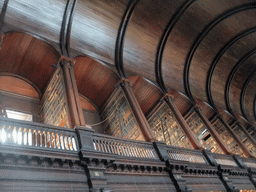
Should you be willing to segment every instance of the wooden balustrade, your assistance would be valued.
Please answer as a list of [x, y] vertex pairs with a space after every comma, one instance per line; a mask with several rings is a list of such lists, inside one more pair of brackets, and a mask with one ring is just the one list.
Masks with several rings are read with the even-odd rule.
[[238, 166], [234, 159], [231, 155], [227, 155], [221, 154], [211, 153], [211, 154], [215, 160], [217, 164], [221, 165], [225, 165], [229, 166], [238, 167]]
[[140, 158], [154, 159], [158, 159], [158, 155], [156, 153], [152, 144], [153, 143], [149, 143], [140, 141], [135, 141], [120, 138], [106, 137], [100, 137], [98, 136], [92, 139], [94, 148], [97, 151], [108, 153], [116, 154], [116, 155], [129, 157]]
[[254, 158], [245, 158], [241, 157], [241, 159], [244, 164], [245, 165], [249, 168], [251, 168], [256, 169], [256, 162]]
[[7, 145], [11, 144], [12, 145], [27, 146], [56, 149], [63, 150], [77, 151], [77, 141], [75, 132], [71, 129], [59, 128], [52, 126], [35, 123], [0, 118], [0, 143], [3, 145]]
[[166, 147], [167, 154], [168, 154], [170, 159], [184, 161], [189, 161], [191, 163], [200, 163], [207, 164], [207, 161], [204, 156], [201, 150], [194, 150], [182, 148], [167, 146], [169, 147]]

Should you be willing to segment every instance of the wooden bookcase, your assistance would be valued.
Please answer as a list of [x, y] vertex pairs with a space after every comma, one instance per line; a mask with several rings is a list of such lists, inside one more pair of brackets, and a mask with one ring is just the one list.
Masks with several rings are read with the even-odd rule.
[[57, 68], [44, 94], [42, 98], [42, 105], [41, 112], [43, 120], [45, 124], [53, 125], [57, 126], [70, 128], [70, 122], [68, 114], [68, 109], [66, 92], [64, 84], [63, 74], [60, 68]]
[[187, 120], [186, 119], [187, 123], [194, 133], [202, 145], [205, 149], [209, 150], [214, 153], [219, 153], [223, 154], [223, 152], [219, 145], [212, 135], [211, 135], [206, 126], [202, 121], [199, 116], [195, 110], [191, 110], [191, 114]]
[[109, 135], [125, 138], [133, 139], [138, 140], [143, 140], [144, 142], [144, 138], [141, 132], [138, 124], [129, 104], [122, 90], [122, 89], [119, 88], [114, 92], [104, 108], [100, 116], [103, 122], [105, 120], [104, 125], [103, 123], [104, 131], [105, 133]]
[[158, 108], [156, 113], [155, 113], [149, 118], [149, 122], [152, 132], [154, 132], [157, 140], [159, 141], [163, 141], [168, 145], [181, 147], [188, 148], [192, 149], [193, 148], [183, 130], [169, 107], [166, 103], [167, 102], [163, 102], [163, 104]]

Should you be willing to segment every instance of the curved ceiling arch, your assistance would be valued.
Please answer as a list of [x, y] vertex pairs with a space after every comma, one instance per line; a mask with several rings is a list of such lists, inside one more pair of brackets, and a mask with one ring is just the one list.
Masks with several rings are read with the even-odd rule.
[[178, 91], [170, 89], [169, 91], [168, 89], [168, 93], [173, 97], [173, 100], [175, 104], [183, 116], [186, 115], [186, 114], [190, 109], [193, 105], [192, 101], [184, 94]]
[[253, 109], [254, 119], [256, 122], [256, 105], [255, 107], [256, 103], [256, 94], [255, 94], [253, 102]]
[[129, 79], [131, 83], [132, 90], [145, 116], [147, 116], [157, 104], [163, 96], [164, 94], [161, 89], [152, 82], [149, 80], [143, 77], [139, 76], [130, 76]]
[[256, 92], [255, 88], [256, 84], [256, 76], [254, 76], [248, 85], [246, 91], [244, 95], [244, 104], [245, 114], [247, 114], [247, 120], [253, 125], [255, 123], [254, 116], [254, 99]]
[[214, 58], [212, 62], [207, 76], [207, 81], [206, 86], [208, 100], [211, 106], [212, 105], [216, 110], [217, 108], [213, 100], [211, 90], [211, 84], [212, 78], [214, 71], [215, 68], [218, 63], [218, 62], [227, 50], [234, 44], [242, 38], [252, 33], [256, 32], [256, 27], [253, 27], [240, 33], [234, 37], [223, 46], [219, 51]]
[[32, 82], [40, 89], [41, 93], [43, 93], [55, 69], [51, 66], [57, 64], [60, 58], [60, 54], [51, 45], [46, 42], [36, 38], [31, 35], [26, 33], [12, 31], [5, 33], [2, 45], [0, 52], [0, 73], [9, 73], [17, 75], [25, 78]]
[[245, 111], [245, 104], [244, 106], [245, 100], [245, 94], [247, 90], [249, 84], [253, 78], [254, 76], [255, 78], [256, 72], [256, 68], [255, 68], [246, 80], [241, 91], [240, 101], [240, 105], [243, 116], [245, 117], [248, 122], [249, 120], [249, 119], [246, 112]]
[[184, 86], [186, 93], [191, 100], [191, 101], [195, 102], [195, 101], [191, 93], [189, 82], [189, 75], [190, 65], [194, 55], [198, 47], [202, 41], [213, 28], [221, 22], [227, 18], [237, 13], [248, 10], [256, 8], [256, 3], [254, 2], [255, 3], [250, 3], [244, 4], [240, 6], [233, 8], [225, 12], [217, 17], [204, 28], [196, 38], [192, 46], [189, 51], [185, 64], [184, 71], [184, 78], [183, 76], [184, 82]]
[[121, 77], [126, 78], [126, 77], [123, 65], [123, 51], [124, 41], [126, 30], [132, 15], [133, 11], [135, 7], [138, 2], [138, 0], [130, 0], [130, 1], [126, 9], [121, 21], [118, 32], [116, 40], [115, 51], [115, 65], [118, 72]]
[[183, 14], [190, 6], [192, 4], [197, 0], [187, 0], [186, 2], [182, 4], [180, 8], [176, 11], [171, 19], [167, 25], [161, 38], [159, 44], [156, 55], [155, 72], [156, 76], [156, 80], [158, 84], [165, 93], [167, 93], [168, 92], [164, 83], [162, 72], [162, 60], [164, 49], [170, 34], [175, 25], [179, 19]]
[[107, 100], [115, 90], [117, 84], [120, 80], [119, 76], [111, 69], [107, 66], [102, 63], [91, 58], [87, 56], [79, 56], [75, 58], [76, 62], [74, 67], [74, 71], [77, 84], [78, 90], [79, 93], [85, 96], [89, 99], [96, 105], [99, 110], [103, 107]]
[[41, 98], [42, 94], [40, 90], [34, 83], [27, 79], [18, 75], [10, 73], [0, 73], [0, 89], [5, 91], [27, 96], [37, 98]]
[[256, 53], [256, 48], [255, 48], [249, 52], [242, 57], [236, 64], [231, 71], [228, 77], [225, 87], [225, 100], [228, 111], [233, 115], [235, 115], [231, 107], [230, 102], [229, 94], [230, 90], [231, 83], [235, 74], [241, 65], [249, 58], [254, 54]]

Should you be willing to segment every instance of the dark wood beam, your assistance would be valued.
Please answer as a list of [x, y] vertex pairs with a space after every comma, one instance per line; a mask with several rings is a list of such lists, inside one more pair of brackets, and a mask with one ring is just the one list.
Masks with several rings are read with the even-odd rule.
[[67, 1], [63, 17], [62, 22], [61, 30], [60, 35], [60, 40], [59, 44], [60, 44], [61, 53], [62, 55], [66, 55], [65, 46], [65, 32], [67, 19], [68, 15], [68, 11], [70, 0], [67, 0]]
[[115, 48], [115, 65], [118, 72], [121, 77], [122, 78], [126, 78], [126, 77], [123, 66], [123, 52], [124, 40], [126, 32], [126, 30], [130, 20], [135, 7], [139, 0], [130, 0], [130, 1], [126, 9], [120, 24], [117, 36]]
[[68, 58], [70, 55], [70, 44], [71, 30], [74, 16], [76, 7], [77, 5], [78, 0], [74, 0], [70, 15], [68, 24], [67, 28], [66, 39], [66, 47]]
[[256, 120], [256, 107], [255, 109], [256, 101], [256, 95], [255, 95], [253, 103], [253, 111], [255, 122]]
[[256, 48], [255, 48], [249, 52], [242, 57], [236, 64], [233, 68], [231, 72], [230, 73], [225, 86], [225, 98], [226, 106], [229, 112], [234, 116], [235, 116], [235, 115], [231, 107], [230, 103], [229, 94], [231, 83], [236, 72], [241, 65], [249, 58], [254, 54], [256, 53]]
[[162, 60], [164, 49], [170, 34], [175, 25], [180, 18], [183, 14], [190, 6], [194, 2], [197, 0], [187, 0], [187, 1], [183, 3], [181, 7], [176, 11], [167, 25], [161, 38], [159, 43], [157, 51], [156, 56], [155, 68], [156, 80], [163, 92], [168, 93], [168, 92], [164, 84], [162, 73]]
[[69, 56], [70, 54], [70, 41], [71, 29], [74, 15], [76, 6], [77, 4], [77, 0], [68, 0], [66, 5], [62, 21], [62, 23], [60, 35], [60, 43], [61, 54], [65, 56]]
[[245, 97], [244, 99], [246, 91], [249, 84], [253, 78], [254, 76], [255, 78], [256, 72], [256, 68], [255, 68], [246, 80], [246, 82], [245, 82], [241, 91], [240, 101], [241, 111], [243, 115], [247, 120], [248, 122], [249, 120], [249, 119], [245, 111], [245, 107], [244, 103]]
[[254, 1], [253, 3], [249, 3], [241, 5], [242, 6], [235, 7], [229, 10], [218, 16], [203, 29], [199, 34], [193, 43], [193, 44], [188, 53], [188, 55], [185, 63], [184, 72], [184, 86], [186, 93], [191, 100], [195, 103], [195, 101], [191, 93], [189, 82], [189, 73], [191, 62], [196, 51], [200, 44], [207, 35], [214, 27], [227, 18], [236, 14], [237, 13], [248, 10], [256, 8], [256, 4]]
[[3, 5], [0, 17], [0, 33], [2, 28], [3, 27], [4, 21], [5, 16], [8, 4], [9, 0], [5, 0]]
[[212, 78], [215, 68], [217, 65], [219, 61], [226, 51], [234, 44], [242, 38], [252, 33], [256, 32], [256, 27], [252, 27], [252, 28], [246, 30], [240, 33], [227, 42], [219, 51], [214, 58], [212, 63], [208, 72], [207, 78], [207, 82], [206, 87], [208, 100], [210, 104], [210, 105], [214, 107], [214, 109], [218, 109], [217, 108], [213, 100], [211, 90], [211, 84]]

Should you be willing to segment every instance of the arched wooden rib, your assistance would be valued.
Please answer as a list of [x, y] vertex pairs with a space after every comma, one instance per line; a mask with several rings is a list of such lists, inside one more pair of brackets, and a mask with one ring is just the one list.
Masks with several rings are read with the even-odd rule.
[[229, 76], [227, 80], [225, 88], [225, 98], [226, 106], [229, 112], [234, 116], [236, 114], [234, 114], [230, 104], [229, 97], [229, 92], [231, 84], [231, 83], [236, 72], [241, 65], [249, 58], [254, 54], [256, 53], [256, 48], [255, 48], [249, 52], [242, 57], [236, 64], [233, 68], [229, 75]]
[[[76, 6], [77, 4], [77, 0], [72, 0], [74, 1], [68, 0], [66, 5], [65, 10], [63, 17], [61, 29], [60, 38], [60, 44], [61, 54], [69, 57], [70, 53], [70, 41], [71, 29]], [[68, 25], [67, 23], [68, 20]], [[66, 27], [67, 25], [67, 29]]]
[[78, 1], [76, 0], [74, 0], [70, 15], [69, 19], [68, 28], [67, 26], [66, 41], [66, 47], [68, 58], [70, 55], [70, 44], [71, 30], [74, 16], [75, 12], [75, 11], [77, 4]]
[[246, 81], [243, 86], [241, 93], [240, 100], [241, 111], [243, 115], [246, 119], [248, 121], [249, 121], [248, 117], [245, 111], [244, 101], [244, 97], [248, 86], [250, 82], [256, 74], [256, 67], [253, 71], [246, 80]]
[[253, 111], [255, 122], [256, 120], [256, 107], [255, 109], [256, 101], [256, 96], [255, 94], [253, 105]]
[[62, 23], [60, 35], [60, 45], [61, 53], [62, 55], [66, 55], [65, 46], [65, 31], [68, 14], [68, 11], [70, 0], [68, 0], [66, 4], [66, 5], [62, 21]]
[[253, 27], [240, 33], [233, 38], [224, 45], [219, 51], [214, 58], [208, 73], [207, 78], [207, 82], [206, 86], [208, 100], [211, 106], [212, 105], [215, 108], [213, 109], [217, 109], [216, 105], [214, 103], [211, 92], [211, 84], [213, 73], [217, 64], [225, 52], [234, 44], [242, 38], [252, 33], [256, 32], [256, 27]]
[[197, 37], [189, 51], [185, 64], [184, 71], [184, 86], [186, 93], [193, 102], [195, 103], [195, 101], [191, 93], [189, 82], [189, 75], [190, 65], [195, 52], [200, 44], [206, 36], [214, 27], [225, 19], [239, 12], [251, 9], [255, 9], [256, 8], [256, 4], [255, 2], [253, 3], [248, 3], [231, 9], [218, 16], [218, 17], [208, 24]]
[[117, 36], [115, 48], [115, 65], [118, 72], [121, 77], [126, 78], [126, 76], [124, 72], [123, 63], [123, 51], [124, 39], [127, 27], [134, 9], [139, 0], [130, 0], [130, 1], [126, 9], [120, 24]]
[[156, 76], [156, 80], [159, 86], [162, 90], [163, 92], [168, 93], [168, 92], [164, 84], [162, 73], [162, 60], [164, 49], [170, 34], [175, 25], [179, 19], [183, 14], [189, 7], [192, 3], [196, 1], [197, 0], [187, 0], [187, 1], [183, 3], [175, 13], [167, 25], [161, 38], [159, 43], [156, 55], [155, 72]]
[[6, 12], [9, 0], [5, 0], [3, 5], [0, 17], [0, 33], [2, 28], [3, 27], [4, 21], [4, 19]]

